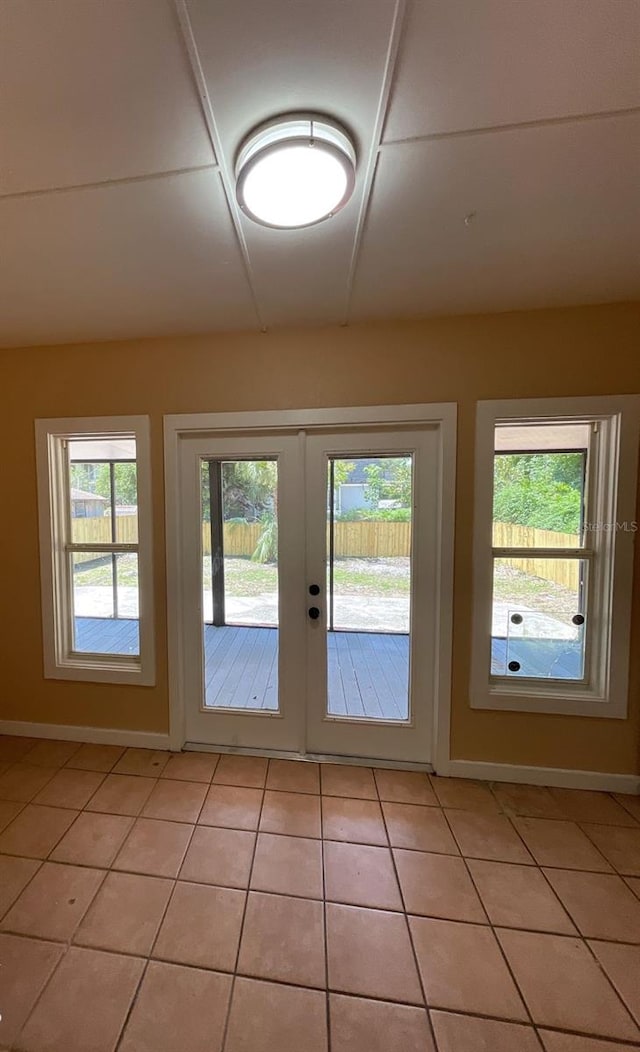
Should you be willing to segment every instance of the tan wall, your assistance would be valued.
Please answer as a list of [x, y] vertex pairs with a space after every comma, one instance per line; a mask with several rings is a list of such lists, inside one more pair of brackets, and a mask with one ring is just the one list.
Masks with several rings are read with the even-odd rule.
[[[640, 713], [640, 564], [636, 561], [629, 719], [625, 721], [509, 713], [471, 711], [468, 704], [471, 621], [471, 545], [475, 401], [480, 399], [638, 392], [640, 388], [640, 304], [276, 332], [265, 334], [234, 334], [86, 346], [54, 347], [0, 352], [0, 501], [12, 514], [0, 514], [1, 718], [162, 731], [168, 728], [162, 442], [162, 415], [167, 413], [443, 401], [457, 401], [459, 408], [452, 732], [453, 757], [618, 772], [637, 772]], [[157, 685], [147, 689], [43, 680], [33, 421], [38, 417], [149, 413], [152, 423], [156, 593]]]

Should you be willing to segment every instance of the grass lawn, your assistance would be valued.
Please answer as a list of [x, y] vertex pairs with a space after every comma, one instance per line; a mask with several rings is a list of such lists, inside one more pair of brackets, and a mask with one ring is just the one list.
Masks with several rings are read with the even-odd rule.
[[[112, 560], [109, 555], [97, 565], [92, 565], [86, 569], [75, 567], [74, 580], [76, 587], [112, 586]], [[138, 583], [138, 575], [137, 556], [131, 552], [117, 555], [117, 573], [119, 585], [137, 587]]]
[[[368, 596], [383, 596], [406, 595], [409, 591], [409, 560], [405, 558], [390, 558], [384, 559], [368, 558], [356, 559], [336, 559], [334, 574], [334, 588], [341, 593]], [[238, 596], [254, 596], [277, 591], [277, 569], [275, 564], [262, 564], [253, 562], [247, 558], [226, 558], [225, 563], [225, 580], [227, 594]], [[211, 586], [211, 558], [205, 557], [203, 567], [203, 583], [206, 588]]]

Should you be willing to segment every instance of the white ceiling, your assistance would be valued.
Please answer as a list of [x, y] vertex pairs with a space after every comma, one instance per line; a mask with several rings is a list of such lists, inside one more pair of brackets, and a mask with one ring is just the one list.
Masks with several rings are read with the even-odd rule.
[[[640, 5], [636, 0], [333, 0], [4, 0], [0, 6], [0, 345], [44, 344], [305, 324], [336, 324], [373, 318], [526, 308], [639, 298], [640, 294]], [[328, 112], [352, 129], [358, 148], [358, 183], [352, 201], [337, 217], [307, 231], [273, 231], [251, 224], [234, 205], [232, 174], [236, 149], [251, 127], [272, 115], [298, 109]]]

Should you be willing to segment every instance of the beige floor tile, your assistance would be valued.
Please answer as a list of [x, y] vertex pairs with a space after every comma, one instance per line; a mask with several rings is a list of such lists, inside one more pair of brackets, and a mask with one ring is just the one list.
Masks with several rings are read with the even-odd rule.
[[633, 817], [640, 823], [640, 795], [639, 795], [617, 793], [613, 795], [615, 800]]
[[539, 865], [548, 867], [610, 872], [611, 868], [580, 828], [573, 822], [528, 818], [517, 818], [512, 821], [534, 858]]
[[638, 1024], [640, 1025], [640, 946], [631, 946], [609, 942], [589, 940], [589, 945], [612, 984]]
[[427, 1000], [430, 1007], [499, 1017], [506, 1020], [527, 1021], [527, 1013], [504, 961], [494, 934], [488, 927], [421, 917], [410, 917], [409, 922]]
[[[305, 794], [266, 790], [260, 818], [260, 831], [314, 838], [321, 838], [321, 805], [319, 797]], [[242, 790], [246, 792], [254, 792], [254, 790]]]
[[362, 995], [374, 999], [401, 1001], [414, 1004], [422, 1004], [423, 1000], [405, 917], [401, 914], [328, 903], [326, 909], [328, 967], [329, 986], [332, 991]]
[[73, 822], [78, 812], [66, 809], [62, 809], [29, 804], [20, 813], [5, 829], [0, 835], [0, 853], [36, 858], [46, 858]]
[[149, 954], [174, 885], [169, 879], [114, 872], [109, 872], [76, 933], [74, 941], [78, 944], [109, 951], [137, 955]]
[[246, 889], [248, 885], [256, 836], [253, 832], [198, 826], [195, 830], [180, 872], [180, 879], [236, 888]]
[[12, 935], [0, 934], [0, 960], [2, 968], [2, 1004], [0, 1020], [0, 1048], [5, 1049], [13, 1047], [13, 1043], [24, 1024], [41, 991], [64, 952], [63, 946]]
[[128, 748], [113, 768], [113, 772], [118, 774], [144, 776], [155, 778], [159, 777], [171, 757], [169, 752], [135, 748]]
[[33, 747], [37, 743], [38, 739], [24, 737], [0, 735], [0, 762], [12, 764], [21, 760]]
[[165, 877], [176, 877], [179, 871], [193, 831], [193, 826], [181, 823], [151, 819], [139, 818], [135, 822], [113, 865], [114, 869]]
[[25, 763], [18, 763], [11, 767], [0, 778], [0, 799], [25, 803], [31, 801], [40, 790], [54, 777], [58, 769], [54, 767], [46, 767], [32, 766]]
[[158, 935], [153, 951], [153, 956], [176, 963], [230, 972], [235, 968], [246, 897], [245, 892], [228, 888], [179, 881], [176, 885]]
[[52, 860], [62, 862], [106, 868], [110, 866], [132, 827], [134, 819], [130, 817], [86, 812], [82, 812], [51, 854]]
[[86, 770], [105, 773], [111, 771], [117, 761], [121, 758], [125, 751], [124, 747], [113, 745], [106, 745], [86, 743], [80, 746], [79, 750], [68, 760], [65, 766], [69, 768]]
[[368, 767], [332, 764], [322, 764], [321, 769], [322, 795], [360, 799], [377, 800], [378, 796], [372, 769]]
[[403, 896], [407, 912], [427, 916], [487, 924], [487, 918], [463, 860], [452, 856], [396, 849], [394, 855]]
[[494, 813], [499, 811], [499, 806], [487, 784], [466, 779], [431, 776], [431, 783], [441, 806], [450, 808]]
[[322, 800], [322, 812], [323, 834], [326, 839], [340, 840], [384, 846], [388, 844], [380, 805], [376, 801], [326, 796]]
[[471, 859], [468, 864], [476, 886], [492, 924], [501, 926], [576, 935], [575, 927], [542, 874], [537, 867], [516, 865]]
[[460, 810], [445, 810], [445, 814], [454, 834], [461, 852], [465, 857], [523, 864], [533, 864], [533, 860], [506, 815], [478, 813]]
[[244, 923], [237, 971], [246, 976], [311, 987], [325, 988], [326, 983], [324, 928], [324, 908], [320, 901], [250, 891]]
[[141, 813], [146, 817], [194, 823], [197, 821], [207, 792], [207, 786], [201, 783], [175, 780], [158, 780]]
[[594, 1038], [544, 1030], [538, 1030], [546, 1052], [631, 1052], [636, 1046], [623, 1045]]
[[143, 970], [144, 963], [141, 959], [105, 953], [72, 946], [60, 963], [20, 1036], [17, 1047], [22, 1052], [113, 1052]]
[[380, 799], [384, 801], [432, 806], [437, 806], [438, 802], [428, 777], [426, 773], [384, 769], [375, 769], [374, 774]]
[[431, 1017], [439, 1052], [540, 1052], [540, 1047], [533, 1028], [519, 1024], [502, 1022], [470, 1016], [438, 1011], [432, 1011]]
[[26, 755], [25, 760], [28, 764], [46, 767], [61, 767], [74, 755], [79, 751], [81, 743], [76, 742], [49, 740], [41, 740], [34, 745]]
[[640, 1039], [640, 1032], [582, 941], [572, 937], [499, 929], [497, 934], [535, 1023], [544, 1026], [577, 1031], [599, 1036], [636, 1041]]
[[589, 822], [624, 826], [637, 827], [634, 819], [613, 797], [603, 792], [557, 788], [553, 788], [549, 791], [563, 812], [563, 817], [576, 822]]
[[390, 843], [394, 847], [455, 855], [459, 855], [459, 849], [441, 810], [412, 805], [390, 803], [384, 802], [382, 806]]
[[151, 961], [146, 972], [119, 1047], [119, 1052], [221, 1052], [224, 1028], [231, 991], [231, 976], [155, 961]]
[[322, 848], [321, 843], [317, 840], [306, 838], [259, 833], [256, 848], [250, 886], [254, 890], [311, 898], [323, 898]]
[[113, 774], [108, 774], [86, 806], [86, 810], [98, 812], [138, 817], [150, 795], [157, 783], [155, 779], [140, 776]]
[[402, 910], [403, 906], [395, 873], [391, 851], [387, 848], [333, 841], [325, 841], [324, 846], [325, 897], [328, 901], [389, 910]]
[[33, 802], [38, 804], [76, 809], [82, 809], [93, 795], [103, 780], [104, 775], [97, 772], [61, 768], [36, 796]]
[[0, 856], [0, 916], [1, 918], [15, 901], [37, 871], [41, 864], [39, 860], [23, 858], [12, 856]]
[[269, 763], [266, 785], [269, 790], [280, 790], [299, 793], [320, 794], [320, 783], [319, 764], [313, 762], [291, 761], [276, 759], [272, 759]]
[[54, 941], [66, 941], [70, 939], [93, 899], [104, 877], [104, 871], [89, 868], [45, 862], [8, 912], [1, 924], [2, 930]]
[[619, 876], [563, 870], [546, 869], [544, 872], [583, 936], [640, 943], [640, 902]]
[[18, 815], [25, 805], [24, 802], [0, 800], [0, 831], [4, 829]]
[[211, 785], [208, 790], [205, 802], [198, 820], [200, 824], [238, 829], [257, 830], [264, 790], [244, 787], [221, 785]]
[[327, 1052], [326, 995], [321, 991], [272, 983], [239, 977], [234, 986], [225, 1048], [225, 1052], [305, 1052]]
[[268, 761], [265, 757], [253, 756], [221, 755], [213, 776], [213, 783], [242, 786], [252, 788], [264, 788], [267, 772]]
[[633, 829], [609, 826], [598, 824], [585, 824], [581, 827], [611, 865], [621, 873], [630, 876], [640, 876], [640, 828]]
[[183, 780], [197, 782], [210, 783], [219, 759], [219, 755], [215, 753], [184, 752], [179, 754], [172, 754], [161, 773], [160, 777], [175, 780]]
[[332, 1052], [435, 1052], [425, 1009], [417, 1007], [359, 998], [338, 994], [330, 994], [330, 1027]]
[[508, 814], [528, 817], [549, 818], [564, 818], [563, 813], [551, 794], [550, 790], [546, 787], [509, 783], [494, 783], [492, 788], [502, 810]]

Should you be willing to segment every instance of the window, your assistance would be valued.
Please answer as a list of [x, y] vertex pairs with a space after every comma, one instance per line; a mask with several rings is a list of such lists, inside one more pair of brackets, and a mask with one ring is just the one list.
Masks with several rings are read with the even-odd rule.
[[625, 717], [634, 543], [638, 525], [634, 518], [640, 398], [622, 396], [617, 398], [478, 403], [477, 429], [475, 533], [474, 550], [474, 614], [471, 707]]
[[55, 678], [147, 684], [154, 682], [152, 572], [148, 418], [85, 419], [36, 421], [38, 470], [45, 676]]

